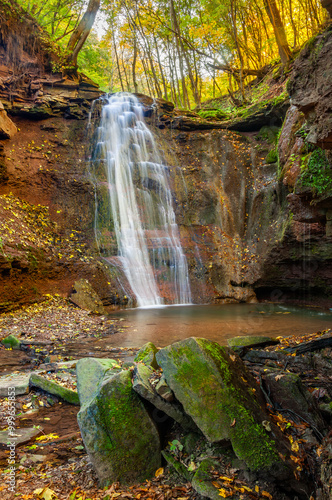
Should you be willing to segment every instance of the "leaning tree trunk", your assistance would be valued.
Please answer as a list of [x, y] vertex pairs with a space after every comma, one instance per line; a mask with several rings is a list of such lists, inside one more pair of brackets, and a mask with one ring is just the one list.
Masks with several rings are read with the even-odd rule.
[[286, 34], [282, 20], [275, 0], [264, 0], [264, 5], [273, 28], [282, 64], [286, 64], [291, 58], [291, 52], [287, 40]]
[[69, 41], [67, 46], [67, 50], [69, 53], [68, 59], [68, 63], [75, 67], [77, 66], [77, 59], [79, 52], [82, 48], [90, 32], [95, 20], [95, 18], [100, 6], [100, 0], [89, 0], [88, 7], [79, 23], [77, 27], [72, 34]]

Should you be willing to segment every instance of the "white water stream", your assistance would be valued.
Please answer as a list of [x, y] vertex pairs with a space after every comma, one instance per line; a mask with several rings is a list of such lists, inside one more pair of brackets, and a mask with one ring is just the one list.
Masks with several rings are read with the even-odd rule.
[[119, 255], [125, 273], [139, 307], [149, 307], [163, 304], [165, 295], [173, 304], [187, 304], [191, 302], [191, 297], [186, 258], [182, 249], [172, 203], [172, 197], [168, 181], [168, 167], [162, 164], [153, 136], [144, 122], [143, 109], [137, 98], [129, 93], [120, 93], [104, 97], [104, 105], [102, 109], [97, 141], [98, 156], [105, 168], [110, 202]]

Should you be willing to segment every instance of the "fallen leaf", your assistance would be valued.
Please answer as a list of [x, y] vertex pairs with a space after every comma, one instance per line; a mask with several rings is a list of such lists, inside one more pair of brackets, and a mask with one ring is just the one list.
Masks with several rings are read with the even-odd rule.
[[236, 419], [234, 417], [234, 419], [230, 426], [233, 427], [234, 427], [236, 423]]
[[159, 476], [163, 475], [164, 471], [164, 470], [163, 468], [159, 468], [155, 473], [155, 477], [159, 477]]
[[48, 500], [56, 499], [57, 497], [56, 493], [52, 490], [47, 487], [43, 488], [39, 488], [35, 490], [34, 489], [34, 494], [37, 494], [39, 499]]

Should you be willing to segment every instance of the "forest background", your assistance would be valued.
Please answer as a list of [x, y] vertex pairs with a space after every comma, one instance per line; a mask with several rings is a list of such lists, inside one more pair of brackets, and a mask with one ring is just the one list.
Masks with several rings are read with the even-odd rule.
[[324, 7], [324, 0], [199, 0], [18, 0], [19, 4], [48, 32], [55, 46], [59, 46], [61, 54], [54, 66], [54, 71], [73, 68], [77, 68], [101, 86], [101, 90], [108, 92], [127, 91], [142, 93], [172, 101], [178, 108], [201, 108], [201, 103], [227, 93], [231, 95], [237, 91], [241, 104], [246, 102], [244, 88], [250, 81], [267, 73], [280, 59], [285, 72], [289, 62], [299, 51], [305, 42], [315, 35], [328, 20], [328, 14]]

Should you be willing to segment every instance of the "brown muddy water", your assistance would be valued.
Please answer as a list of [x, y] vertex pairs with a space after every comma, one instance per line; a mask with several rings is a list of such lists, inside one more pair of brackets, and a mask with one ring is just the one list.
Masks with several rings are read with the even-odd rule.
[[174, 306], [146, 309], [132, 309], [122, 310], [112, 314], [116, 318], [123, 318], [123, 327], [120, 332], [108, 339], [108, 345], [128, 347], [140, 347], [145, 343], [150, 341], [161, 347], [191, 336], [207, 338], [225, 345], [228, 339], [236, 336], [247, 335], [271, 336], [275, 337], [280, 336], [302, 335], [332, 328], [332, 312], [285, 306], [274, 304], [230, 304], [226, 305], [204, 305]]

